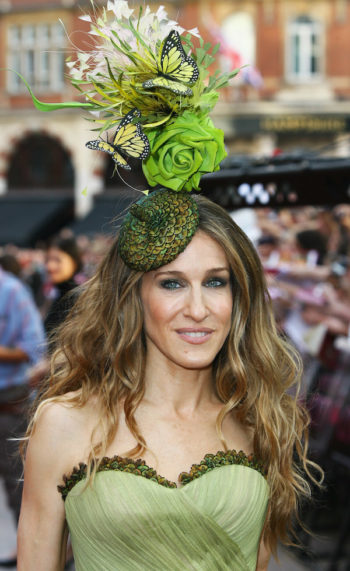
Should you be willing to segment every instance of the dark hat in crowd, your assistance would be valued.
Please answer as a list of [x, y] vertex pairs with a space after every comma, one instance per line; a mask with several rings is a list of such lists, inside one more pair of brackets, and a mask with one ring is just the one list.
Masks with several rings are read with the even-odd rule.
[[277, 246], [279, 242], [278, 238], [274, 236], [270, 235], [262, 235], [258, 240], [257, 242], [258, 246], [265, 245]]
[[325, 256], [327, 253], [327, 240], [326, 236], [317, 230], [310, 229], [301, 231], [296, 234], [296, 239], [299, 247], [306, 251], [314, 250], [319, 254], [318, 264], [322, 264]]

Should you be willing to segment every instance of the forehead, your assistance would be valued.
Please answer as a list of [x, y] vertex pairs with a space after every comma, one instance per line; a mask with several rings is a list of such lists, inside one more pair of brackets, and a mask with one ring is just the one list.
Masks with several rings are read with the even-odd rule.
[[56, 247], [50, 247], [47, 252], [47, 256], [51, 258], [58, 258], [62, 259], [63, 258], [68, 259], [72, 259], [70, 255], [62, 250]]
[[201, 269], [204, 271], [214, 268], [225, 268], [229, 269], [229, 266], [226, 255], [224, 250], [218, 242], [202, 231], [198, 231], [195, 235], [184, 251], [174, 260], [170, 263], [159, 268], [154, 273], [168, 271], [188, 271], [196, 269]]

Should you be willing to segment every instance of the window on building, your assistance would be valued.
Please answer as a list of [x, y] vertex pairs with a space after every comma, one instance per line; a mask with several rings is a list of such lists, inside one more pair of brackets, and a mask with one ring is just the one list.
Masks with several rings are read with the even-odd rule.
[[[15, 70], [22, 74], [36, 92], [57, 92], [61, 90], [64, 84], [64, 66], [65, 56], [64, 52], [65, 42], [64, 29], [60, 23], [47, 24], [42, 23], [38, 24], [11, 25], [8, 30], [8, 68]], [[18, 75], [8, 72], [8, 89], [10, 93], [20, 93], [26, 90]]]
[[[245, 64], [249, 64], [251, 66], [255, 64], [256, 38], [254, 22], [252, 16], [247, 12], [238, 11], [229, 15], [222, 23], [220, 27], [220, 31], [222, 36], [217, 38], [221, 45], [220, 51], [222, 67], [230, 71]], [[235, 79], [235, 83], [242, 79], [241, 74]]]
[[72, 190], [74, 183], [74, 170], [71, 158], [68, 152], [63, 147], [59, 141], [45, 134], [39, 133], [32, 133], [20, 140], [14, 149], [10, 157], [7, 176], [9, 190], [65, 189]]
[[319, 79], [322, 75], [323, 69], [323, 61], [322, 24], [306, 15], [300, 17], [289, 23], [287, 34], [287, 80], [294, 82], [302, 82]]

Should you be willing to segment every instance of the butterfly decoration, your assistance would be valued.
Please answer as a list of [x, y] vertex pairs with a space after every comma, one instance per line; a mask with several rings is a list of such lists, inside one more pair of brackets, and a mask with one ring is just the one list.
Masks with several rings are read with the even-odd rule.
[[152, 88], [156, 87], [170, 90], [176, 94], [188, 96], [192, 95], [192, 90], [185, 84], [192, 84], [196, 82], [199, 76], [199, 70], [197, 64], [191, 57], [186, 55], [182, 45], [180, 35], [176, 30], [172, 30], [162, 43], [160, 51], [160, 55], [157, 67], [157, 76], [144, 82], [143, 85], [144, 88]]
[[111, 143], [103, 140], [93, 140], [86, 143], [86, 147], [90, 149], [103, 151], [109, 154], [117, 165], [127, 170], [132, 170], [127, 161], [127, 157], [135, 158], [142, 160], [148, 157], [150, 152], [150, 145], [147, 137], [143, 132], [140, 122], [133, 123], [133, 118], [141, 116], [140, 110], [134, 108], [123, 117], [114, 135]]

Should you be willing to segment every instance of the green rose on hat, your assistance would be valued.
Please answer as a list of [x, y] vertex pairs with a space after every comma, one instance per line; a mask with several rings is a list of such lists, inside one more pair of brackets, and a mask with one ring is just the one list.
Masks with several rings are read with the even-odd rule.
[[192, 112], [186, 111], [164, 127], [147, 131], [147, 135], [150, 143], [151, 151], [149, 158], [143, 162], [143, 171], [148, 183], [152, 186], [160, 185], [166, 188], [176, 191], [187, 190], [185, 191], [200, 190], [199, 186], [201, 175], [219, 170], [221, 161], [227, 156], [224, 146], [224, 135], [222, 130], [215, 128], [210, 118], [206, 115], [199, 116]]

